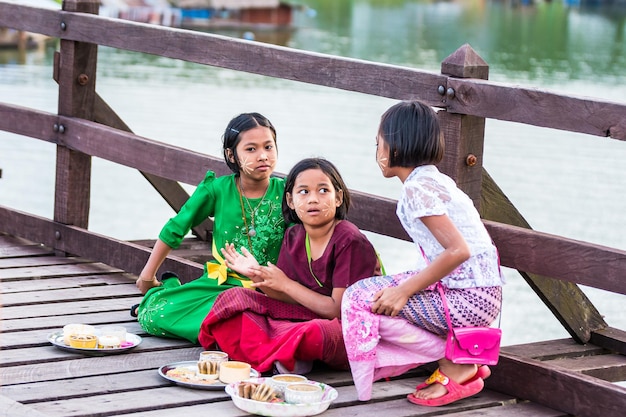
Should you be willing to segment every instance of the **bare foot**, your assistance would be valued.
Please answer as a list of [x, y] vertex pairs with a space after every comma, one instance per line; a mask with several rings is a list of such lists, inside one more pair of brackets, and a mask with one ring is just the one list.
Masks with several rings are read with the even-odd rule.
[[[468, 365], [464, 365], [454, 364], [450, 361], [446, 359], [441, 359], [439, 362], [439, 370], [447, 377], [459, 384], [462, 384], [474, 377], [477, 371], [477, 366], [472, 364]], [[417, 391], [413, 394], [416, 398], [425, 399], [432, 399], [442, 397], [448, 392], [445, 386], [439, 383], [434, 383], [426, 387]]]

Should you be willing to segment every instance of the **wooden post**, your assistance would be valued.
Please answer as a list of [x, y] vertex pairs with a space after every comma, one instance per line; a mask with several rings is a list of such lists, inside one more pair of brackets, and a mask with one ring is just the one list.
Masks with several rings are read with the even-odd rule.
[[[77, 117], [93, 121], [94, 113], [95, 83], [97, 52], [97, 45], [61, 39], [58, 73], [59, 88], [58, 101], [58, 115]], [[59, 144], [57, 150], [56, 180], [54, 214], [54, 220], [61, 223], [87, 228], [89, 215], [90, 195], [91, 156], [71, 150]], [[80, 12], [98, 14], [99, 0], [64, 0], [62, 7], [63, 11]], [[58, 136], [59, 143], [63, 143], [63, 135], [70, 134], [61, 123], [56, 123], [53, 128]], [[68, 22], [60, 21], [62, 31], [71, 31], [72, 27]], [[61, 239], [60, 233], [57, 233], [57, 239]]]
[[[440, 166], [441, 170], [455, 179], [460, 188], [468, 194], [481, 214], [482, 218], [527, 228], [531, 227], [495, 183], [482, 166], [483, 156], [485, 119], [481, 117], [454, 114], [440, 110], [439, 115], [446, 141], [446, 155]], [[607, 326], [602, 317], [591, 302], [576, 284], [524, 272], [518, 271], [572, 337], [578, 343], [588, 343], [592, 333]], [[488, 79], [488, 64], [466, 43], [443, 61], [441, 68], [442, 74], [460, 78], [469, 78]], [[444, 104], [449, 100], [472, 101], [470, 96], [457, 97], [457, 91], [445, 88], [440, 93]]]
[[[446, 153], [443, 160], [439, 165], [440, 169], [455, 180], [457, 184], [473, 201], [476, 208], [480, 209], [480, 197], [482, 182], [482, 167], [484, 143], [485, 119], [481, 117], [450, 113], [445, 110], [438, 113], [446, 143]], [[465, 44], [458, 49], [443, 61], [441, 67], [441, 74], [459, 78], [471, 78], [488, 79], [489, 68], [485, 61], [473, 50], [469, 44]], [[456, 92], [446, 86], [440, 86], [439, 91], [442, 96], [442, 103], [455, 99]]]

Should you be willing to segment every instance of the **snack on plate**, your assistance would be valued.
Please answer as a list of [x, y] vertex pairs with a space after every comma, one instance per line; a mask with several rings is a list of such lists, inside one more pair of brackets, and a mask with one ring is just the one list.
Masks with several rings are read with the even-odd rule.
[[250, 378], [251, 370], [251, 365], [247, 363], [243, 362], [235, 361], [227, 361], [221, 363], [219, 369], [219, 380], [226, 384], [242, 381]]
[[97, 341], [98, 341], [96, 336], [91, 334], [72, 334], [69, 338], [69, 345], [74, 348], [92, 349], [97, 347]]
[[108, 349], [119, 348], [121, 344], [121, 343], [120, 339], [116, 336], [110, 335], [106, 335], [98, 337], [98, 348], [104, 349]]
[[219, 363], [210, 361], [199, 361], [198, 363], [198, 367], [199, 373], [203, 374], [212, 375], [218, 375]]
[[75, 334], [86, 335], [95, 335], [95, 327], [87, 324], [78, 324], [74, 323], [72, 324], [68, 324], [63, 327], [63, 340], [66, 345], [70, 345], [70, 337]]
[[242, 398], [251, 399], [257, 401], [268, 402], [272, 402], [281, 401], [274, 389], [270, 385], [263, 383], [260, 384], [252, 382], [242, 382], [238, 384], [238, 395]]
[[201, 378], [197, 371], [192, 368], [183, 366], [170, 369], [165, 373], [166, 376], [175, 380], [187, 383], [208, 385], [213, 384], [217, 382], [216, 378], [209, 379]]
[[198, 367], [198, 377], [202, 379], [215, 379], [218, 377], [219, 363], [210, 361], [200, 361], [197, 363]]
[[191, 378], [195, 376], [195, 372], [193, 370], [186, 367], [178, 367], [168, 370], [166, 373], [167, 376], [174, 378]]

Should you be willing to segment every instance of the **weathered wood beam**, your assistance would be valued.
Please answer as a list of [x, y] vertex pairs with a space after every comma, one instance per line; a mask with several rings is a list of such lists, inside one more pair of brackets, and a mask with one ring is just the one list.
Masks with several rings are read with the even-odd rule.
[[[52, 247], [69, 254], [101, 262], [136, 275], [140, 273], [150, 253], [150, 249], [145, 247], [94, 233], [76, 226], [62, 224], [48, 219], [0, 206], [0, 221], [4, 232]], [[182, 279], [186, 281], [196, 278], [203, 274], [203, 266], [199, 264], [170, 254], [163, 264], [160, 271], [171, 270], [176, 271]]]
[[[521, 268], [520, 274], [573, 338], [580, 343], [586, 343], [590, 340], [591, 332], [608, 326], [602, 317], [585, 294], [573, 283], [554, 279], [524, 271], [531, 271], [528, 267], [533, 258], [523, 258], [524, 265], [510, 264], [509, 260], [516, 256], [504, 240], [507, 236], [497, 235], [495, 227], [490, 227], [489, 231], [500, 251], [503, 265]], [[481, 217], [484, 219], [529, 229], [532, 229], [527, 222], [501, 190], [487, 172], [483, 168], [483, 186], [481, 204]], [[543, 266], [558, 264], [552, 260], [552, 255], [559, 255], [551, 252], [551, 256], [547, 257], [548, 252], [542, 252], [525, 244], [525, 255], [532, 254], [533, 257], [542, 257]], [[575, 262], [574, 258], [565, 263], [558, 263], [562, 267], [567, 267], [568, 262]], [[540, 248], [549, 251], [547, 247]], [[539, 265], [533, 261], [534, 266]]]
[[512, 268], [562, 280], [626, 295], [626, 286], [623, 279], [626, 265], [626, 251], [540, 232], [531, 229], [485, 220], [484, 222], [494, 240], [501, 247], [500, 254], [502, 264]]
[[[143, 176], [155, 189], [170, 206], [175, 212], [179, 212], [181, 208], [189, 198], [189, 195], [178, 182], [145, 172], [140, 171]], [[128, 126], [104, 100], [96, 93], [95, 102], [95, 121], [99, 123], [132, 133], [132, 131]], [[207, 219], [199, 225], [192, 228], [193, 235], [204, 241], [210, 241], [212, 237], [213, 223], [211, 219]]]
[[[59, 117], [60, 121], [73, 133], [65, 135], [60, 139], [66, 147], [114, 162], [171, 180], [178, 181], [192, 185], [197, 185], [209, 169], [215, 171], [217, 176], [232, 172], [224, 164], [223, 159], [204, 154], [139, 136], [101, 124], [79, 119]], [[144, 156], [151, 155], [150, 159]]]
[[489, 118], [563, 130], [622, 140], [626, 140], [626, 120], [623, 116], [626, 112], [626, 105], [615, 102], [601, 101], [594, 98], [560, 94], [538, 89], [517, 87], [474, 79], [464, 80], [449, 78], [448, 87], [455, 90], [455, 99], [448, 102], [447, 110], [452, 113], [466, 113]]
[[580, 417], [622, 417], [626, 408], [626, 388], [611, 383], [606, 381], [561, 367], [508, 353], [504, 347], [501, 351], [499, 364], [494, 367], [491, 377], [485, 381], [487, 388], [524, 399]]
[[622, 355], [626, 355], [626, 331], [610, 327], [609, 327], [592, 332], [590, 342], [596, 345], [601, 346], [611, 351], [619, 353]]
[[585, 374], [611, 382], [622, 381], [626, 380], [626, 356], [619, 354], [612, 350], [593, 344], [580, 345], [570, 338], [566, 339], [548, 340], [503, 347], [504, 351], [509, 354], [537, 360], [549, 364]]

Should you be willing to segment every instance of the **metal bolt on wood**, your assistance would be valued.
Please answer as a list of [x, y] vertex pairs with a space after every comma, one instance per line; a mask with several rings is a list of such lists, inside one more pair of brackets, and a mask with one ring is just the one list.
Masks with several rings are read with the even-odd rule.
[[446, 93], [448, 98], [451, 99], [455, 97], [455, 90], [451, 87], [447, 89]]
[[475, 155], [471, 154], [470, 154], [466, 157], [466, 161], [465, 162], [467, 166], [471, 167], [475, 166], [477, 162], [477, 158]]
[[65, 22], [61, 22], [60, 25], [61, 30], [64, 31], [66, 30], [67, 26]]
[[60, 231], [55, 231], [55, 238], [56, 240], [60, 240], [61, 239], [61, 235]]
[[445, 86], [441, 85], [440, 85], [438, 87], [438, 94], [442, 96], [444, 95], [446, 91]]
[[89, 77], [85, 74], [80, 74], [77, 80], [79, 85], [84, 86], [89, 82]]

